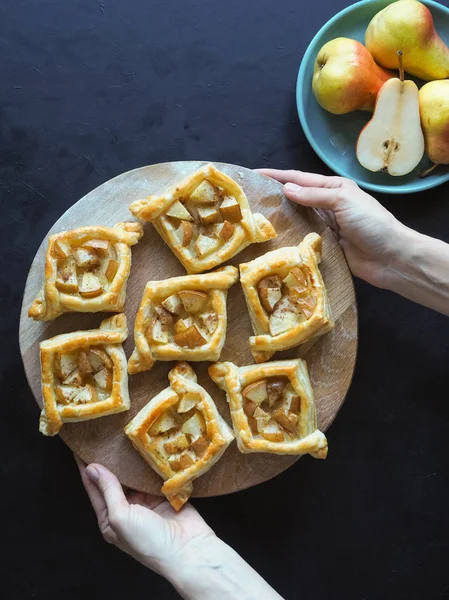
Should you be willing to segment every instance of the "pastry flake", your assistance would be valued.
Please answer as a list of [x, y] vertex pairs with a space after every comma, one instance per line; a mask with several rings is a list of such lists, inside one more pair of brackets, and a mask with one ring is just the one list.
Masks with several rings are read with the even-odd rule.
[[65, 312], [121, 312], [124, 308], [127, 282], [131, 266], [131, 246], [136, 244], [143, 235], [142, 224], [135, 222], [117, 223], [113, 228], [98, 226], [88, 226], [73, 230], [56, 234], [49, 237], [45, 263], [45, 281], [42, 289], [28, 311], [28, 316], [36, 320], [53, 320]]
[[298, 246], [281, 248], [267, 253], [250, 262], [240, 265], [241, 282], [255, 335], [249, 338], [252, 353], [256, 362], [263, 362], [269, 360], [275, 352], [293, 347], [303, 343], [313, 337], [327, 332], [334, 326], [325, 285], [318, 266], [321, 258], [321, 237], [315, 233], [310, 233]]
[[325, 435], [317, 429], [314, 397], [305, 361], [301, 359], [292, 359], [242, 367], [238, 367], [231, 362], [217, 363], [209, 367], [209, 374], [215, 383], [226, 392], [239, 451], [243, 453], [260, 452], [295, 455], [310, 454], [316, 458], [327, 458], [327, 441]]
[[78, 422], [113, 414], [128, 410], [130, 406], [128, 389], [126, 356], [121, 345], [128, 335], [125, 314], [119, 314], [104, 320], [98, 329], [61, 334], [45, 341], [40, 344], [40, 351], [42, 375], [42, 391], [44, 403], [40, 418], [40, 432], [47, 436], [55, 436], [65, 422]]
[[276, 233], [271, 223], [261, 214], [252, 212], [243, 189], [231, 178], [219, 170], [212, 164], [207, 164], [186, 178], [182, 182], [171, 187], [161, 196], [152, 196], [132, 203], [129, 208], [132, 214], [143, 221], [152, 222], [158, 232], [189, 273], [199, 273], [216, 267], [234, 256], [252, 243], [263, 242], [276, 237]]
[[203, 387], [199, 385], [193, 369], [186, 363], [181, 362], [169, 372], [170, 386], [159, 393], [143, 408], [125, 428], [125, 432], [136, 449], [146, 461], [165, 481], [161, 490], [175, 509], [179, 510], [187, 501], [193, 490], [193, 481], [208, 471], [219, 459], [234, 438], [232, 431], [220, 415], [213, 400]]
[[176, 277], [160, 281], [151, 281], [147, 283], [136, 318], [134, 332], [135, 348], [128, 364], [128, 372], [132, 374], [151, 369], [156, 360], [167, 361], [171, 360], [210, 361], [218, 360], [225, 341], [227, 324], [226, 302], [228, 289], [238, 280], [238, 270], [232, 266], [227, 266], [210, 273]]

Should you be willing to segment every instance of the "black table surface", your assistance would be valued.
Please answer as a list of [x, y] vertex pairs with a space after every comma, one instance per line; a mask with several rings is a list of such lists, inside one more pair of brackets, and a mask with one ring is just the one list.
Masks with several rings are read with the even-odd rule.
[[[54, 221], [85, 193], [119, 173], [142, 165], [173, 160], [203, 159], [229, 162], [251, 167], [266, 166], [328, 172], [307, 143], [299, 125], [295, 104], [295, 82], [301, 57], [312, 36], [325, 21], [349, 3], [344, 0], [285, 1], [217, 0], [73, 0], [67, 3], [50, 0], [13, 0], [0, 4], [1, 142], [0, 290], [1, 306], [1, 437], [2, 597], [7, 599], [178, 598], [169, 584], [102, 540], [70, 452], [60, 439], [46, 439], [38, 433], [38, 410], [25, 379], [18, 346], [18, 317], [26, 276], [36, 249]], [[225, 497], [193, 501], [205, 520], [286, 598], [341, 599], [426, 599], [448, 597], [449, 480], [449, 319], [356, 280], [359, 314], [359, 351], [354, 380], [342, 411], [328, 433], [330, 452], [325, 462], [304, 458], [278, 478], [252, 489]], [[449, 188], [447, 184], [437, 189], [412, 196], [379, 196], [379, 200], [409, 226], [449, 242]]]

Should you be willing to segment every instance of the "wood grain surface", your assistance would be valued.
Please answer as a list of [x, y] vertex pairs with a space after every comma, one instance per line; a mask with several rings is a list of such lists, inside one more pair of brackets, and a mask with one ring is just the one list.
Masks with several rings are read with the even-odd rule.
[[[342, 406], [352, 378], [357, 351], [357, 312], [352, 279], [341, 249], [331, 232], [314, 212], [290, 203], [283, 194], [280, 184], [246, 168], [222, 163], [214, 163], [243, 187], [254, 212], [260, 212], [270, 219], [279, 236], [270, 242], [252, 245], [229, 262], [235, 265], [250, 260], [270, 250], [299, 243], [308, 232], [316, 231], [323, 236], [323, 257], [321, 266], [336, 324], [334, 330], [319, 339], [294, 349], [276, 354], [276, 359], [300, 356], [307, 361], [316, 399], [319, 429], [326, 431]], [[135, 489], [159, 494], [162, 481], [133, 448], [122, 429], [151, 398], [168, 385], [167, 374], [174, 363], [157, 362], [153, 370], [129, 377], [131, 409], [127, 412], [82, 423], [64, 424], [60, 434], [65, 443], [86, 462], [99, 462], [114, 472], [123, 484]], [[131, 202], [151, 194], [159, 193], [206, 163], [197, 161], [164, 163], [140, 168], [120, 175], [92, 191], [76, 203], [54, 224], [49, 233], [54, 233], [87, 225], [113, 226], [116, 222], [133, 219], [127, 208]], [[47, 243], [44, 239], [31, 266], [25, 289], [20, 321], [20, 346], [27, 379], [38, 404], [42, 406], [40, 378], [39, 342], [64, 332], [97, 327], [106, 314], [66, 314], [51, 322], [35, 322], [27, 317], [27, 311], [42, 284], [45, 254]], [[294, 463], [298, 458], [265, 454], [240, 454], [234, 441], [219, 462], [204, 476], [195, 481], [193, 496], [204, 497], [226, 494], [250, 487], [274, 477]], [[186, 274], [183, 268], [151, 225], [147, 223], [143, 239], [132, 250], [132, 267], [128, 285], [126, 312], [130, 334], [124, 345], [128, 359], [134, 346], [133, 333], [134, 319], [146, 282]], [[230, 290], [228, 297], [228, 332], [221, 360], [231, 360], [240, 366], [253, 363], [247, 339], [252, 332], [241, 287], [238, 282]], [[201, 384], [209, 391], [226, 421], [231, 424], [229, 411], [224, 395], [207, 376], [208, 363], [192, 363]], [[42, 443], [52, 444], [52, 440], [43, 438]], [[333, 452], [331, 438], [328, 452]], [[38, 425], [38, 411], [36, 411], [36, 429]]]

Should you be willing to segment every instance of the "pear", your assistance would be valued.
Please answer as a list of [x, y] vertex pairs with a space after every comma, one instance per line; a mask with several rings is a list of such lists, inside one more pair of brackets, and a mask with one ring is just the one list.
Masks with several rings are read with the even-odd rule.
[[436, 164], [449, 164], [449, 80], [429, 82], [422, 87], [419, 93], [421, 123], [424, 133], [427, 154], [432, 162]]
[[368, 26], [365, 36], [365, 44], [376, 62], [387, 68], [395, 68], [397, 61], [396, 53], [400, 49], [404, 54], [404, 67], [405, 71], [426, 81], [438, 79], [444, 79], [449, 77], [449, 49], [440, 38], [435, 29], [432, 14], [426, 6], [416, 0], [399, 0], [389, 5], [374, 16]]
[[404, 81], [404, 74], [401, 61], [400, 78], [392, 78], [384, 84], [379, 92], [377, 99], [373, 117], [362, 130], [358, 139], [356, 153], [360, 164], [370, 171], [385, 171], [394, 176], [401, 176], [409, 173], [419, 164], [424, 153], [424, 138], [420, 123], [419, 104], [419, 93], [416, 84], [411, 81]]
[[312, 89], [315, 96], [321, 107], [334, 114], [343, 114], [358, 110], [372, 111], [375, 105], [377, 94], [382, 85], [394, 75], [377, 65], [366, 48], [358, 41], [341, 37], [326, 43], [319, 52], [315, 61]]

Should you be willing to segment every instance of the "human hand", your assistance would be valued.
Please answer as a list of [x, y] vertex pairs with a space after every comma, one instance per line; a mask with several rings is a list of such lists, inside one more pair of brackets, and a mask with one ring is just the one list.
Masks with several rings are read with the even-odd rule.
[[256, 572], [231, 548], [217, 537], [195, 509], [188, 503], [177, 513], [165, 499], [144, 493], [123, 489], [117, 478], [103, 466], [94, 463], [88, 466], [75, 456], [83, 483], [97, 517], [100, 530], [105, 540], [127, 553], [147, 567], [166, 577], [186, 600], [233, 600], [238, 597], [259, 600], [283, 600], [260, 575]]
[[361, 190], [355, 182], [345, 178], [334, 176], [327, 176], [290, 170], [261, 169], [257, 171], [284, 184], [284, 192], [287, 198], [304, 206], [314, 208], [332, 228], [338, 237], [351, 270], [354, 275], [378, 287], [388, 287], [388, 275], [391, 266], [400, 252], [402, 241], [407, 228], [403, 225], [373, 197]]
[[185, 553], [194, 553], [197, 545], [205, 547], [218, 538], [191, 504], [186, 504], [178, 514], [164, 498], [131, 490], [123, 489], [117, 478], [103, 466], [96, 464], [87, 466], [75, 455], [83, 483], [97, 517], [100, 530], [104, 539], [130, 555], [147, 567], [169, 578], [174, 565], [182, 561]]

